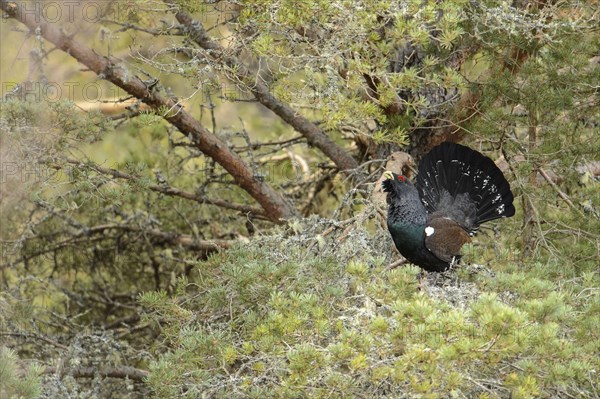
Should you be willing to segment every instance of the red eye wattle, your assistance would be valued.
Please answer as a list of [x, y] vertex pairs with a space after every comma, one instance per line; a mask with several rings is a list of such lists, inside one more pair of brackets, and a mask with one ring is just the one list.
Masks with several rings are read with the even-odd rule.
[[404, 180], [406, 180], [404, 176], [400, 175], [399, 174], [398, 179], [399, 181], [404, 182], [406, 181]]

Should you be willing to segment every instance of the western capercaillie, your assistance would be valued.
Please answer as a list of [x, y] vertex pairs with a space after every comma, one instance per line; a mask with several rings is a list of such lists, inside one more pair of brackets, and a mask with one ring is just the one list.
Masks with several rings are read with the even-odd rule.
[[407, 260], [428, 271], [442, 272], [446, 270], [460, 259], [460, 249], [475, 234], [482, 223], [498, 218], [514, 216], [515, 210], [513, 202], [514, 197], [504, 176], [491, 159], [474, 150], [458, 144], [446, 142], [434, 148], [424, 156], [418, 167], [418, 174], [414, 185], [404, 176], [386, 170], [382, 189], [387, 193], [388, 212], [387, 225], [396, 247]]

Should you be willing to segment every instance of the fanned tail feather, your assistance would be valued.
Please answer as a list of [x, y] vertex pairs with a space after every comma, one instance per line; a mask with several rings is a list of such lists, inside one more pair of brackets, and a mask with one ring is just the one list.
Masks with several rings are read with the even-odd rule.
[[455, 143], [446, 142], [434, 148], [424, 157], [419, 166], [419, 171], [416, 182], [421, 198], [428, 212], [432, 213], [440, 210], [440, 202], [446, 192], [453, 198], [460, 194], [468, 194], [469, 201], [476, 206], [476, 220], [470, 228], [475, 231], [481, 223], [503, 217], [509, 217], [514, 215], [515, 211], [513, 204], [514, 197], [504, 176], [491, 159], [472, 149]]

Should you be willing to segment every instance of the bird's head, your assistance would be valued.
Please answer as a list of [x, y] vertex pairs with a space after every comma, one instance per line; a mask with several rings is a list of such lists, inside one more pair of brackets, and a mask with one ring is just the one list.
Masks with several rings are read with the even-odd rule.
[[404, 193], [415, 190], [413, 183], [404, 175], [399, 175], [390, 171], [385, 171], [383, 175], [384, 179], [382, 183], [383, 189], [384, 192], [388, 193], [388, 199], [391, 197], [402, 197]]
[[382, 183], [384, 193], [385, 192], [391, 193], [402, 189], [404, 187], [408, 186], [412, 186], [412, 184], [408, 178], [403, 175], [399, 175], [390, 171], [385, 171], [383, 174], [384, 179]]
[[383, 175], [384, 179], [382, 183], [383, 191], [387, 193], [386, 200], [388, 207], [388, 223], [401, 223], [424, 224], [426, 220], [427, 213], [420, 199], [418, 190], [410, 180], [404, 175], [400, 175], [386, 170]]

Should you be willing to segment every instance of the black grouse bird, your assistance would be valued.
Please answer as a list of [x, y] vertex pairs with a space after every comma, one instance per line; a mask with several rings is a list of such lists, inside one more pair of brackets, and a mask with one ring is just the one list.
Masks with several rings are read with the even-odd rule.
[[396, 247], [407, 260], [428, 271], [443, 272], [460, 260], [460, 249], [478, 229], [480, 224], [497, 218], [514, 216], [515, 210], [513, 202], [514, 197], [504, 176], [491, 159], [474, 150], [464, 146], [448, 142], [433, 148], [422, 160], [419, 166], [415, 186], [404, 176], [386, 171], [382, 189], [387, 193], [388, 212], [387, 225]]

